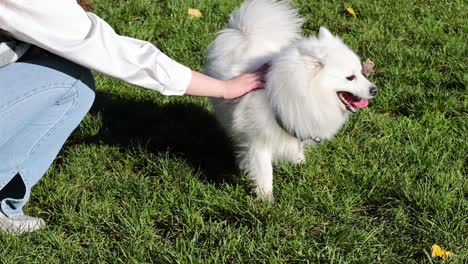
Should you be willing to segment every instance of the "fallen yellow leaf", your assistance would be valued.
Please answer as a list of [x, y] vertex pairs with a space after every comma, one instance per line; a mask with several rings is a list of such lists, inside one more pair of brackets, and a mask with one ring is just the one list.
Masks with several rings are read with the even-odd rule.
[[435, 244], [431, 246], [431, 257], [436, 258], [434, 257], [439, 257], [443, 260], [445, 260], [450, 257], [453, 256], [453, 253], [449, 251], [447, 251], [441, 248], [439, 245]]
[[197, 9], [189, 8], [188, 11], [188, 15], [192, 17], [198, 17], [196, 18], [202, 17], [202, 13]]
[[372, 60], [368, 59], [366, 61], [362, 63], [362, 74], [366, 77], [368, 77], [374, 74], [376, 70], [376, 66], [374, 62]]
[[354, 17], [356, 18], [357, 16], [353, 8], [351, 7], [347, 7], [346, 9], [348, 13], [349, 13]]

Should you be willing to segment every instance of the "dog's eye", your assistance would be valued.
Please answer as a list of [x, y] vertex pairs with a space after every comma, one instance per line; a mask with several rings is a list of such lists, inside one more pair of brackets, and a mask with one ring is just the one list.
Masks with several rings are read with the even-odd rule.
[[351, 81], [355, 79], [356, 78], [355, 75], [351, 75], [345, 78], [350, 81]]

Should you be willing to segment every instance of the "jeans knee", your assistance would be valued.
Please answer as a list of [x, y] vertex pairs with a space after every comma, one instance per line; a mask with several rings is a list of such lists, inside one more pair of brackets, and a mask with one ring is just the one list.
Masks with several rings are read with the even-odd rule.
[[56, 100], [55, 105], [59, 106], [73, 102], [74, 108], [81, 112], [81, 110], [89, 110], [94, 102], [95, 96], [95, 89], [93, 76], [89, 70], [84, 68], [79, 67], [80, 74], [75, 78], [77, 79], [72, 79], [73, 82], [69, 84], [61, 84], [46, 88], [50, 90], [55, 90], [59, 89], [62, 91], [58, 99]]
[[75, 86], [75, 88], [78, 92], [78, 104], [85, 108], [89, 110], [94, 102], [95, 98], [95, 84], [93, 76], [90, 70], [86, 69], [83, 69], [80, 78], [77, 82]]
[[80, 81], [86, 86], [93, 91], [95, 91], [95, 83], [94, 78], [92, 73], [89, 69], [85, 68], [82, 68], [81, 70], [82, 72], [80, 76]]

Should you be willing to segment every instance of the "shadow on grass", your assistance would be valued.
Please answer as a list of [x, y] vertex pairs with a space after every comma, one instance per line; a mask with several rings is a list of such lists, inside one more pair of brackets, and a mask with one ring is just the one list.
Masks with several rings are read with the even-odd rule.
[[83, 139], [75, 143], [90, 143], [115, 145], [120, 147], [123, 151], [133, 149], [137, 143], [156, 155], [166, 153], [185, 160], [195, 169], [200, 171], [204, 180], [216, 183], [229, 182], [233, 180], [233, 175], [237, 174], [232, 144], [212, 114], [205, 109], [193, 103], [173, 103], [162, 105], [143, 99], [134, 100], [115, 96], [111, 94], [97, 91], [96, 100], [90, 113], [94, 115], [98, 113], [102, 116], [102, 125], [98, 134], [90, 138]]

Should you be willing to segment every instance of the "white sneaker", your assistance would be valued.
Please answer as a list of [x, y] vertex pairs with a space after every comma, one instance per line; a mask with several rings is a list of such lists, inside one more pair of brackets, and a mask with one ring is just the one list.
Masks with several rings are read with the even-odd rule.
[[43, 219], [33, 217], [25, 215], [14, 216], [9, 218], [0, 211], [0, 231], [13, 234], [22, 234], [29, 233], [42, 228], [46, 225]]

